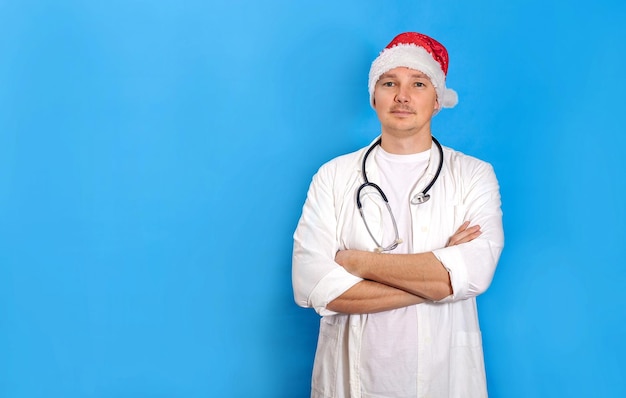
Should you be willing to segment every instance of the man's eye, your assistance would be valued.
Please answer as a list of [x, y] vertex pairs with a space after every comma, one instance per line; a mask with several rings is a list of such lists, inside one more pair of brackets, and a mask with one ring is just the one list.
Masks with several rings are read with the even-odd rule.
[[415, 85], [417, 87], [425, 87], [425, 84], [422, 82], [416, 82]]
[[394, 83], [393, 85], [393, 82], [383, 82], [382, 86], [383, 85], [385, 87], [393, 87]]

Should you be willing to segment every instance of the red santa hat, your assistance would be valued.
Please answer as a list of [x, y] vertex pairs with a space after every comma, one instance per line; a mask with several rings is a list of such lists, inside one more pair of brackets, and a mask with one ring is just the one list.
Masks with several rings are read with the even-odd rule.
[[420, 71], [429, 77], [436, 90], [439, 108], [453, 108], [458, 102], [458, 96], [455, 91], [446, 87], [445, 82], [448, 69], [448, 54], [446, 49], [441, 43], [426, 35], [414, 32], [407, 32], [400, 34], [393, 39], [372, 63], [369, 74], [369, 84], [370, 104], [373, 104], [375, 86], [381, 75], [397, 67], [406, 67]]

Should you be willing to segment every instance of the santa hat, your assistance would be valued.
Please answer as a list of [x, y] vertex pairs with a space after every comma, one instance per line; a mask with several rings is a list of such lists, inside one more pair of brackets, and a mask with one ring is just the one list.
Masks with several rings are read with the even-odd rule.
[[429, 36], [414, 32], [408, 32], [400, 34], [394, 38], [372, 63], [369, 75], [369, 84], [370, 104], [373, 104], [375, 86], [381, 75], [397, 67], [406, 67], [420, 71], [429, 77], [436, 90], [439, 107], [452, 108], [458, 103], [458, 96], [455, 91], [446, 87], [445, 83], [448, 67], [448, 53], [443, 45]]

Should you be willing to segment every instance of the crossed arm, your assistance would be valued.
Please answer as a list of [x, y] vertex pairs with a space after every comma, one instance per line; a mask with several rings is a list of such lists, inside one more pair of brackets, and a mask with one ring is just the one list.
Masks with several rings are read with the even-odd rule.
[[[452, 290], [449, 274], [443, 265], [432, 252], [412, 254], [385, 254], [353, 250], [343, 250], [336, 254], [335, 261], [350, 273], [364, 279], [345, 292], [327, 305], [329, 310], [341, 313], [372, 313], [394, 309], [429, 301], [440, 300], [452, 294]], [[449, 240], [447, 246], [451, 246], [471, 241], [481, 234], [479, 225], [469, 227], [469, 222], [465, 222]]]

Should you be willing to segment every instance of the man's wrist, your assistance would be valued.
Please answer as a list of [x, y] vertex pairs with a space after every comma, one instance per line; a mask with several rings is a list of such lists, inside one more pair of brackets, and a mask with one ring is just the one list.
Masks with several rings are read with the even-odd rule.
[[373, 266], [375, 266], [376, 262], [376, 258], [382, 254], [380, 253], [371, 252], [365, 251], [360, 251], [356, 257], [355, 255], [354, 262], [355, 260], [354, 266], [357, 271], [359, 277], [366, 279], [372, 279], [371, 271]]

